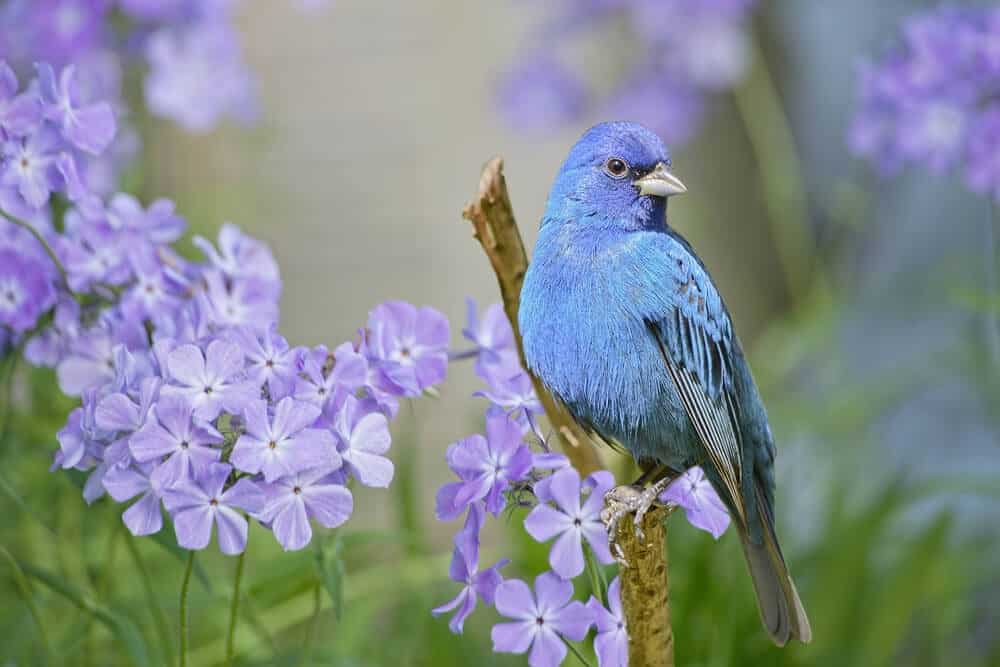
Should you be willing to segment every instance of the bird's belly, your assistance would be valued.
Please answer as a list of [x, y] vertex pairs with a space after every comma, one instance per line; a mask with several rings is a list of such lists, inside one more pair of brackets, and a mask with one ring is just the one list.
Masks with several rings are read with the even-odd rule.
[[524, 329], [525, 351], [531, 368], [579, 421], [596, 429], [602, 437], [612, 439], [626, 448], [638, 460], [654, 460], [682, 470], [695, 457], [696, 434], [664, 365], [660, 350], [643, 321], [626, 312], [608, 313], [606, 303], [598, 307], [564, 298], [559, 304], [548, 303], [543, 326]]

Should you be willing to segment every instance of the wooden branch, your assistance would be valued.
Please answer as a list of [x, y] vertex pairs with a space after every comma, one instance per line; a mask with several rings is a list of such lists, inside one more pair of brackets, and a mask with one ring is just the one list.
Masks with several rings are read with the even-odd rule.
[[[626, 517], [618, 534], [618, 542], [628, 566], [621, 569], [621, 596], [629, 637], [629, 664], [644, 667], [674, 667], [673, 636], [670, 622], [668, 584], [668, 566], [664, 524], [666, 509], [654, 508], [647, 513], [641, 526], [645, 537], [641, 542], [631, 529], [632, 521]], [[497, 277], [505, 311], [512, 326], [517, 347], [523, 367], [527, 368], [518, 323], [519, 297], [528, 262], [523, 243], [517, 227], [503, 174], [503, 160], [496, 156], [483, 169], [476, 199], [464, 208], [463, 217], [472, 223], [475, 237], [483, 247]], [[533, 384], [554, 429], [560, 435], [564, 450], [576, 469], [585, 475], [603, 467], [588, 436], [557, 403], [533, 373]]]
[[[641, 543], [629, 525], [623, 525], [618, 534], [618, 542], [628, 566], [620, 569], [621, 597], [629, 640], [629, 664], [647, 667], [674, 667], [674, 643], [670, 619], [666, 536], [665, 521], [667, 511], [663, 508], [654, 508], [645, 515], [642, 524], [644, 539]], [[631, 525], [631, 520], [627, 518], [622, 523]]]
[[[504, 309], [512, 327], [522, 367], [527, 369], [518, 322], [518, 313], [521, 288], [528, 266], [528, 260], [513, 212], [503, 172], [503, 158], [495, 157], [484, 166], [476, 198], [464, 208], [463, 217], [472, 223], [474, 234], [485, 252], [497, 277]], [[539, 380], [529, 371], [536, 392], [555, 432], [559, 434], [564, 452], [582, 476], [603, 468], [595, 449], [586, 434], [556, 402]]]

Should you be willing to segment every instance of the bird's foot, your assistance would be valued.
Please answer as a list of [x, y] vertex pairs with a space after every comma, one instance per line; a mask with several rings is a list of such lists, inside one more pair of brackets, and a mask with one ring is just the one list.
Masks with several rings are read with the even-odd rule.
[[632, 485], [618, 486], [605, 494], [605, 507], [600, 514], [608, 532], [609, 546], [614, 557], [622, 567], [629, 567], [617, 538], [621, 523], [629, 514], [633, 514], [633, 530], [638, 541], [642, 543], [645, 537], [642, 527], [643, 518], [654, 507], [659, 506], [673, 509], [673, 504], [659, 502], [658, 497], [673, 479], [666, 477], [647, 487]]

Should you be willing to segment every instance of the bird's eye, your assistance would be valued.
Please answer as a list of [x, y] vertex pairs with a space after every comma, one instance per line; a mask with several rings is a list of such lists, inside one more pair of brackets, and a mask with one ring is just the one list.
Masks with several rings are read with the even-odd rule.
[[619, 179], [627, 175], [629, 168], [628, 164], [623, 160], [617, 157], [613, 157], [608, 159], [604, 165], [604, 171], [613, 178]]

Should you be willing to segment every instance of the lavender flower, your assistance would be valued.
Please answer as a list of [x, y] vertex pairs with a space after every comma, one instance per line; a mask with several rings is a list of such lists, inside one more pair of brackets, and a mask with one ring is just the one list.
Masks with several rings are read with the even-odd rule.
[[723, 503], [700, 467], [691, 468], [669, 485], [659, 498], [665, 502], [672, 502], [685, 509], [686, 518], [694, 526], [712, 534], [717, 540], [729, 526], [730, 517]]
[[884, 173], [892, 173], [909, 163], [921, 164], [938, 174], [956, 166], [963, 170], [967, 186], [976, 192], [991, 193], [1000, 200], [1000, 170], [995, 168], [994, 151], [990, 151], [1000, 114], [1000, 96], [996, 95], [1000, 78], [995, 45], [1000, 36], [1000, 10], [993, 8], [945, 8], [915, 14], [904, 23], [900, 42], [878, 62], [863, 65], [859, 78], [860, 106], [850, 128], [849, 143], [855, 153], [870, 160]]
[[573, 592], [573, 584], [547, 571], [536, 578], [534, 594], [525, 582], [515, 579], [506, 580], [498, 586], [495, 596], [496, 610], [502, 615], [516, 620], [495, 625], [491, 633], [494, 651], [520, 654], [530, 650], [528, 662], [531, 667], [555, 667], [561, 664], [568, 652], [563, 639], [583, 640], [593, 622], [592, 612], [578, 600], [570, 602]]
[[164, 502], [173, 519], [178, 544], [187, 549], [200, 550], [207, 546], [211, 538], [213, 525], [217, 527], [219, 548], [224, 554], [233, 555], [241, 553], [246, 547], [248, 527], [246, 519], [240, 514], [240, 510], [251, 513], [259, 512], [263, 508], [264, 496], [259, 487], [248, 479], [240, 479], [226, 491], [224, 487], [233, 467], [224, 463], [212, 463], [201, 470], [195, 480], [185, 479], [164, 491]]
[[474, 502], [485, 501], [486, 510], [497, 516], [506, 504], [504, 493], [512, 483], [524, 479], [532, 465], [531, 451], [523, 441], [520, 429], [516, 423], [501, 413], [486, 416], [486, 437], [476, 434], [450, 445], [446, 455], [449, 466], [462, 481], [447, 484], [440, 489], [437, 495], [437, 517], [442, 520], [454, 518]]
[[449, 627], [454, 634], [462, 634], [465, 621], [474, 610], [479, 599], [492, 606], [494, 602], [495, 591], [503, 580], [498, 570], [509, 561], [505, 559], [480, 572], [478, 564], [479, 554], [479, 535], [484, 517], [482, 507], [474, 504], [470, 509], [464, 527], [454, 538], [455, 547], [449, 571], [449, 575], [452, 580], [463, 584], [463, 587], [456, 597], [444, 604], [433, 609], [432, 613], [436, 616], [456, 610], [449, 623]]
[[37, 68], [42, 95], [44, 115], [60, 127], [63, 137], [74, 146], [79, 149], [95, 155], [102, 153], [110, 144], [116, 133], [115, 114], [107, 101], [88, 105], [79, 105], [75, 79], [75, 67], [70, 65], [63, 69], [58, 81], [50, 64], [39, 64]]
[[212, 340], [203, 352], [197, 345], [185, 344], [175, 349], [166, 357], [170, 384], [163, 387], [163, 394], [186, 397], [194, 407], [196, 417], [205, 420], [213, 420], [224, 409], [237, 414], [256, 396], [255, 388], [244, 380], [243, 373], [244, 353], [237, 344], [221, 340]]
[[466, 326], [462, 331], [463, 336], [474, 344], [476, 360], [475, 371], [478, 376], [488, 381], [492, 377], [508, 378], [517, 374], [521, 369], [512, 329], [501, 304], [495, 303], [488, 306], [483, 310], [482, 317], [478, 316], [476, 302], [470, 297], [466, 297]]
[[535, 415], [541, 415], [544, 411], [543, 407], [535, 392], [531, 378], [526, 372], [519, 370], [515, 374], [504, 379], [494, 376], [489, 378], [490, 385], [488, 389], [477, 392], [473, 395], [485, 397], [495, 406], [520, 425], [523, 431], [532, 430], [542, 439], [536, 428]]
[[253, 473], [261, 472], [267, 482], [315, 468], [329, 466], [335, 469], [340, 467], [342, 461], [332, 433], [325, 429], [312, 427], [322, 412], [314, 406], [286, 396], [275, 405], [273, 416], [269, 414], [267, 402], [263, 400], [252, 400], [243, 411], [246, 433], [240, 436], [231, 454], [231, 462], [241, 470]]
[[221, 21], [205, 21], [187, 27], [162, 29], [151, 36], [146, 51], [150, 72], [145, 83], [146, 104], [153, 113], [172, 119], [185, 129], [195, 132], [204, 132], [210, 129], [223, 117], [229, 116], [245, 122], [253, 121], [257, 113], [253, 80], [242, 60], [239, 46], [231, 26]]
[[[546, 20], [533, 34], [529, 46], [520, 50], [523, 54], [500, 79], [497, 88], [498, 108], [513, 126], [535, 134], [576, 121], [585, 116], [621, 116], [620, 109], [630, 109], [629, 116], [661, 132], [673, 144], [684, 143], [694, 135], [701, 121], [706, 99], [738, 84], [747, 71], [750, 58], [748, 31], [749, 14], [755, 4], [753, 0], [724, 0], [720, 2], [691, 2], [687, 0], [618, 0], [593, 2], [555, 3]], [[580, 68], [568, 68], [557, 55], [573, 42], [591, 38], [601, 39], [606, 30], [620, 29], [624, 25], [629, 31], [633, 66], [603, 95], [592, 94]]]
[[155, 466], [150, 463], [137, 466], [114, 466], [103, 477], [102, 484], [112, 498], [118, 502], [125, 502], [141, 494], [140, 499], [125, 510], [122, 516], [123, 522], [133, 535], [142, 536], [158, 533], [162, 527], [161, 502], [163, 487], [153, 473]]
[[610, 583], [607, 591], [608, 605], [607, 609], [596, 598], [591, 597], [587, 604], [593, 616], [597, 633], [594, 639], [594, 649], [598, 659], [598, 667], [627, 667], [628, 661], [628, 637], [625, 618], [622, 607], [620, 593], [620, 578], [616, 577]]
[[16, 333], [22, 333], [34, 327], [42, 313], [49, 309], [54, 303], [56, 294], [46, 270], [40, 261], [30, 256], [21, 256], [12, 249], [0, 248], [0, 324], [8, 327]]
[[183, 396], [165, 396], [152, 408], [149, 420], [129, 439], [131, 453], [137, 462], [154, 464], [154, 470], [151, 475], [160, 485], [170, 486], [182, 479], [194, 476], [201, 470], [220, 459], [221, 452], [218, 447], [224, 440], [223, 435], [209, 423], [195, 417], [193, 404]]
[[339, 440], [339, 448], [346, 467], [363, 485], [374, 487], [388, 487], [394, 475], [394, 467], [391, 461], [384, 456], [391, 444], [391, 438], [386, 417], [380, 412], [367, 411], [362, 403], [350, 395], [343, 395], [334, 423], [334, 430]]
[[442, 381], [445, 377], [448, 358], [449, 325], [447, 319], [438, 311], [430, 307], [418, 308], [405, 302], [393, 301], [379, 305], [370, 312], [368, 323], [368, 335], [366, 339], [366, 350], [377, 363], [381, 373], [398, 395], [416, 396], [426, 389]]
[[246, 372], [250, 381], [258, 388], [267, 387], [272, 400], [283, 398], [290, 393], [298, 374], [298, 368], [302, 352], [300, 348], [291, 348], [285, 338], [278, 333], [276, 323], [259, 332], [252, 327], [240, 327], [232, 333], [246, 356]]
[[571, 579], [582, 573], [584, 568], [583, 539], [587, 541], [599, 561], [608, 564], [614, 561], [609, 549], [606, 529], [599, 516], [604, 504], [604, 495], [613, 485], [613, 479], [603, 478], [602, 483], [592, 488], [585, 500], [581, 503], [582, 484], [579, 474], [573, 467], [561, 469], [552, 474], [546, 487], [546, 495], [555, 502], [556, 508], [544, 502], [536, 506], [524, 521], [526, 531], [535, 539], [542, 542], [558, 537], [549, 555], [549, 562], [554, 572], [565, 579]]
[[309, 519], [314, 519], [326, 528], [334, 528], [344, 523], [350, 516], [353, 510], [353, 496], [346, 487], [333, 481], [330, 474], [336, 468], [328, 467], [319, 467], [280, 479], [264, 488], [266, 502], [257, 516], [260, 520], [269, 523], [276, 538], [286, 551], [301, 549], [311, 541], [312, 533]]

